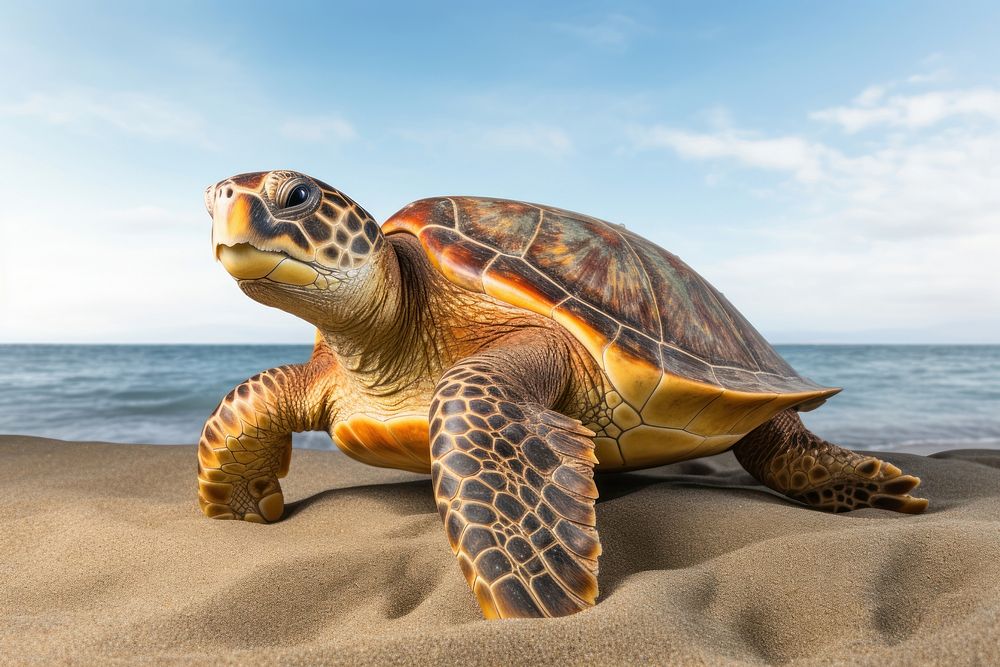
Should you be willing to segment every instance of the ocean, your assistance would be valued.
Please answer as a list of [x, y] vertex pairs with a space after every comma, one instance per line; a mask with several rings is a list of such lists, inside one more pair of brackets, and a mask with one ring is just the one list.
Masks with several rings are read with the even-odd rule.
[[[188, 345], [0, 345], [0, 433], [33, 435], [70, 440], [163, 444], [196, 443], [203, 423], [219, 401], [235, 384], [265, 368], [308, 360], [312, 347], [305, 345], [216, 346]], [[822, 384], [843, 387], [843, 392], [803, 418], [809, 427], [827, 440], [858, 449], [928, 451], [943, 449], [981, 447], [1000, 448], [1000, 346], [783, 345], [776, 348], [798, 372]], [[322, 433], [295, 437], [296, 447], [331, 448], [330, 438]]]

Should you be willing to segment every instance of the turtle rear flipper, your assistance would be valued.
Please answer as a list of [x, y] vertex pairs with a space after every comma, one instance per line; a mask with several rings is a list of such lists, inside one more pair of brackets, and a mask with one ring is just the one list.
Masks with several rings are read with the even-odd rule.
[[598, 594], [597, 573], [600, 548], [594, 504], [598, 492], [592, 478], [595, 462], [593, 433], [571, 418], [546, 408], [560, 393], [560, 380], [566, 371], [552, 355], [552, 342], [544, 335], [513, 336], [519, 343], [475, 355], [456, 365], [440, 381], [430, 410], [432, 471], [436, 502], [454, 553], [487, 618], [547, 617], [568, 615], [593, 605]]
[[786, 410], [751, 432], [734, 446], [733, 451], [740, 463], [759, 481], [791, 498], [829, 512], [842, 512], [871, 507], [913, 514], [921, 513], [928, 507], [928, 500], [909, 495], [920, 483], [920, 478], [904, 474], [897, 466], [871, 456], [865, 456], [825, 441], [808, 431], [794, 410]]

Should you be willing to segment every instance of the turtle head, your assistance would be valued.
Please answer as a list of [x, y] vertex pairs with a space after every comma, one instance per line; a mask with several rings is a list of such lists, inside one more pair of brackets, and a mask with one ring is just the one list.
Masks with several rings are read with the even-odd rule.
[[338, 190], [318, 180], [294, 171], [278, 170], [237, 175], [205, 188], [205, 205], [212, 219], [212, 243], [215, 256], [238, 282], [241, 289], [257, 301], [283, 309], [315, 323], [317, 319], [350, 306], [351, 297], [363, 292], [364, 277], [370, 270], [373, 258], [385, 244], [381, 230], [370, 214]]

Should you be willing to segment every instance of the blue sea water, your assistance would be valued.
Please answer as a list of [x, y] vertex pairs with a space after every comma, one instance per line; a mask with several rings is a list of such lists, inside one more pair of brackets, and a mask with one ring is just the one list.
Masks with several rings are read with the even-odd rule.
[[[312, 348], [302, 345], [246, 346], [146, 345], [1, 345], [0, 350], [0, 433], [34, 435], [73, 440], [149, 443], [196, 443], [203, 422], [223, 395], [243, 379], [267, 367], [307, 360]], [[1000, 447], [1000, 346], [777, 345], [779, 352], [802, 374], [823, 384], [845, 388], [818, 410], [802, 415], [809, 427], [830, 440], [854, 448], [919, 450], [976, 447]], [[319, 433], [295, 440], [298, 446], [330, 447], [329, 438]]]

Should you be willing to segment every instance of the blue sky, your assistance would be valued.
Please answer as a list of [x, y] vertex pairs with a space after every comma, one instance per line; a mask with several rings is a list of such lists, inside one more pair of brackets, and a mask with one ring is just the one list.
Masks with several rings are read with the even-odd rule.
[[309, 342], [309, 326], [246, 299], [212, 257], [201, 189], [233, 173], [276, 168], [295, 168], [338, 186], [383, 220], [412, 199], [441, 194], [475, 194], [544, 202], [622, 223], [678, 254], [716, 285], [774, 342], [1000, 342], [1000, 6], [995, 3], [502, 3], [393, 4], [363, 3], [197, 3], [0, 4], [0, 234], [0, 342]]

